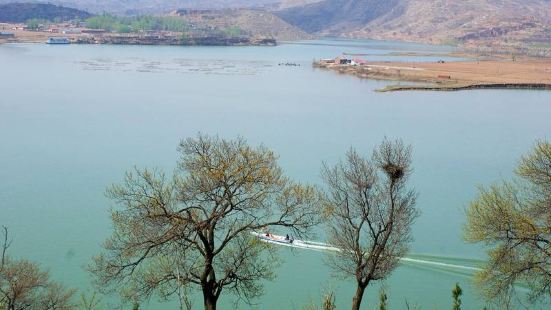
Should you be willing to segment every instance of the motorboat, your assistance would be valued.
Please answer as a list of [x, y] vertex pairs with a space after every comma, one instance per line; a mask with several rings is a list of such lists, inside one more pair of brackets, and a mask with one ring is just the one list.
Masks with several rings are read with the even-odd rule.
[[293, 237], [283, 236], [265, 232], [252, 232], [250, 233], [260, 240], [267, 243], [284, 246], [307, 249], [323, 251], [340, 251], [339, 249], [325, 243], [295, 239]]
[[287, 244], [291, 244], [294, 242], [293, 238], [289, 237], [288, 235], [284, 236], [277, 235], [269, 233], [253, 233], [256, 237], [264, 241], [280, 243]]

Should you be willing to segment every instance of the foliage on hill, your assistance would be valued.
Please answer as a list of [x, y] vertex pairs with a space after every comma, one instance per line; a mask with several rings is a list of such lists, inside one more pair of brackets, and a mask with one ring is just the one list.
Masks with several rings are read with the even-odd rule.
[[172, 16], [144, 16], [122, 17], [104, 14], [105, 15], [95, 16], [86, 20], [86, 27], [93, 29], [103, 29], [123, 33], [142, 31], [160, 31], [162, 30], [167, 31], [184, 32], [188, 30], [188, 24], [180, 18]]
[[10, 3], [6, 4], [0, 5], [0, 22], [22, 23], [32, 19], [36, 19], [52, 21], [66, 21], [76, 19], [85, 19], [92, 16], [90, 13], [83, 11], [71, 8], [49, 4], [35, 3]]
[[85, 21], [88, 28], [95, 29], [101, 29], [118, 33], [129, 33], [147, 31], [170, 31], [183, 33], [184, 37], [209, 36], [230, 38], [231, 37], [238, 37], [242, 35], [249, 35], [238, 26], [218, 27], [200, 27], [197, 25], [190, 26], [190, 22], [181, 17], [175, 16], [150, 16], [146, 15], [142, 16], [123, 17], [104, 14], [90, 18]]
[[241, 29], [241, 33], [252, 36], [271, 37], [281, 40], [300, 40], [312, 37], [300, 29], [289, 24], [270, 12], [258, 10], [241, 9], [207, 10], [197, 10], [183, 9], [170, 13], [182, 18], [188, 23], [198, 29], [205, 29], [209, 30], [216, 29], [235, 33], [236, 27]]

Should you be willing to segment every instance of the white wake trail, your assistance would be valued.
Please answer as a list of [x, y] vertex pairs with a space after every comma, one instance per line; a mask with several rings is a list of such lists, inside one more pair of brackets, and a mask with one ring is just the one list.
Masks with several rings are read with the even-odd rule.
[[[341, 249], [322, 242], [312, 241], [298, 240], [294, 240], [291, 242], [282, 242], [282, 240], [286, 240], [281, 236], [273, 235], [275, 238], [271, 240], [258, 233], [253, 233], [253, 235], [258, 236], [261, 241], [279, 246], [283, 246], [301, 249], [320, 251], [341, 251]], [[437, 267], [456, 269], [470, 271], [475, 272], [483, 269], [477, 267], [454, 264], [422, 259], [408, 257], [404, 257], [399, 260], [406, 263], [410, 263], [428, 266]]]

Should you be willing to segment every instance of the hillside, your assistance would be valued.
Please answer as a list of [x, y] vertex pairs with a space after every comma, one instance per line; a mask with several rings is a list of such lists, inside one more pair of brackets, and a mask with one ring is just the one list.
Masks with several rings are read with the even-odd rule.
[[277, 10], [282, 10], [294, 7], [298, 7], [307, 5], [320, 2], [324, 0], [278, 0], [278, 2], [273, 4], [270, 9]]
[[415, 41], [434, 43], [454, 43], [474, 47], [482, 45], [493, 47], [551, 47], [551, 0], [431, 0], [325, 0], [318, 3], [282, 10], [276, 14], [284, 20], [309, 32], [323, 35]]
[[273, 37], [279, 40], [298, 40], [311, 38], [312, 36], [300, 29], [287, 23], [277, 16], [269, 12], [256, 10], [242, 9], [202, 10], [200, 9], [180, 9], [170, 14], [183, 18], [185, 22], [195, 28], [202, 29], [233, 29], [243, 34], [253, 36]]
[[393, 11], [402, 7], [404, 0], [325, 0], [320, 2], [287, 9], [277, 12], [278, 15], [288, 22], [310, 32], [316, 33], [317, 32], [325, 33], [332, 32], [338, 34], [352, 30], [365, 25], [372, 21]]
[[10, 3], [6, 4], [0, 4], [0, 22], [4, 22], [21, 23], [33, 18], [54, 21], [54, 20], [65, 21], [78, 18], [81, 19], [85, 19], [92, 16], [90, 13], [83, 11], [71, 8], [49, 4], [31, 3]]

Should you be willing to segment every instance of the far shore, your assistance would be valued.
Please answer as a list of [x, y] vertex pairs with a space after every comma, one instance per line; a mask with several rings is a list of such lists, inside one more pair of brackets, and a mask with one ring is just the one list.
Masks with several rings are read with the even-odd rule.
[[131, 45], [194, 45], [217, 46], [251, 46], [255, 45], [268, 46], [273, 46], [277, 44], [276, 38], [241, 36], [232, 37], [220, 36], [191, 36], [187, 37], [180, 33], [174, 33], [162, 32], [156, 33], [152, 32], [142, 33], [109, 33], [109, 32], [93, 34], [83, 33], [60, 33], [45, 31], [34, 31], [17, 29], [8, 31], [14, 35], [10, 38], [0, 38], [0, 43], [46, 43], [49, 38], [67, 38], [71, 44], [108, 44]]
[[377, 62], [349, 59], [343, 56], [332, 59], [327, 59], [314, 62], [314, 67], [332, 70], [338, 73], [353, 75], [360, 78], [406, 82], [415, 82], [411, 85], [393, 85], [377, 90], [382, 92], [393, 91], [418, 90], [445, 91], [455, 91], [459, 90], [496, 88], [501, 89], [540, 89], [551, 90], [551, 59], [537, 59], [533, 58], [511, 59], [475, 60], [463, 61], [411, 62], [390, 61]]

